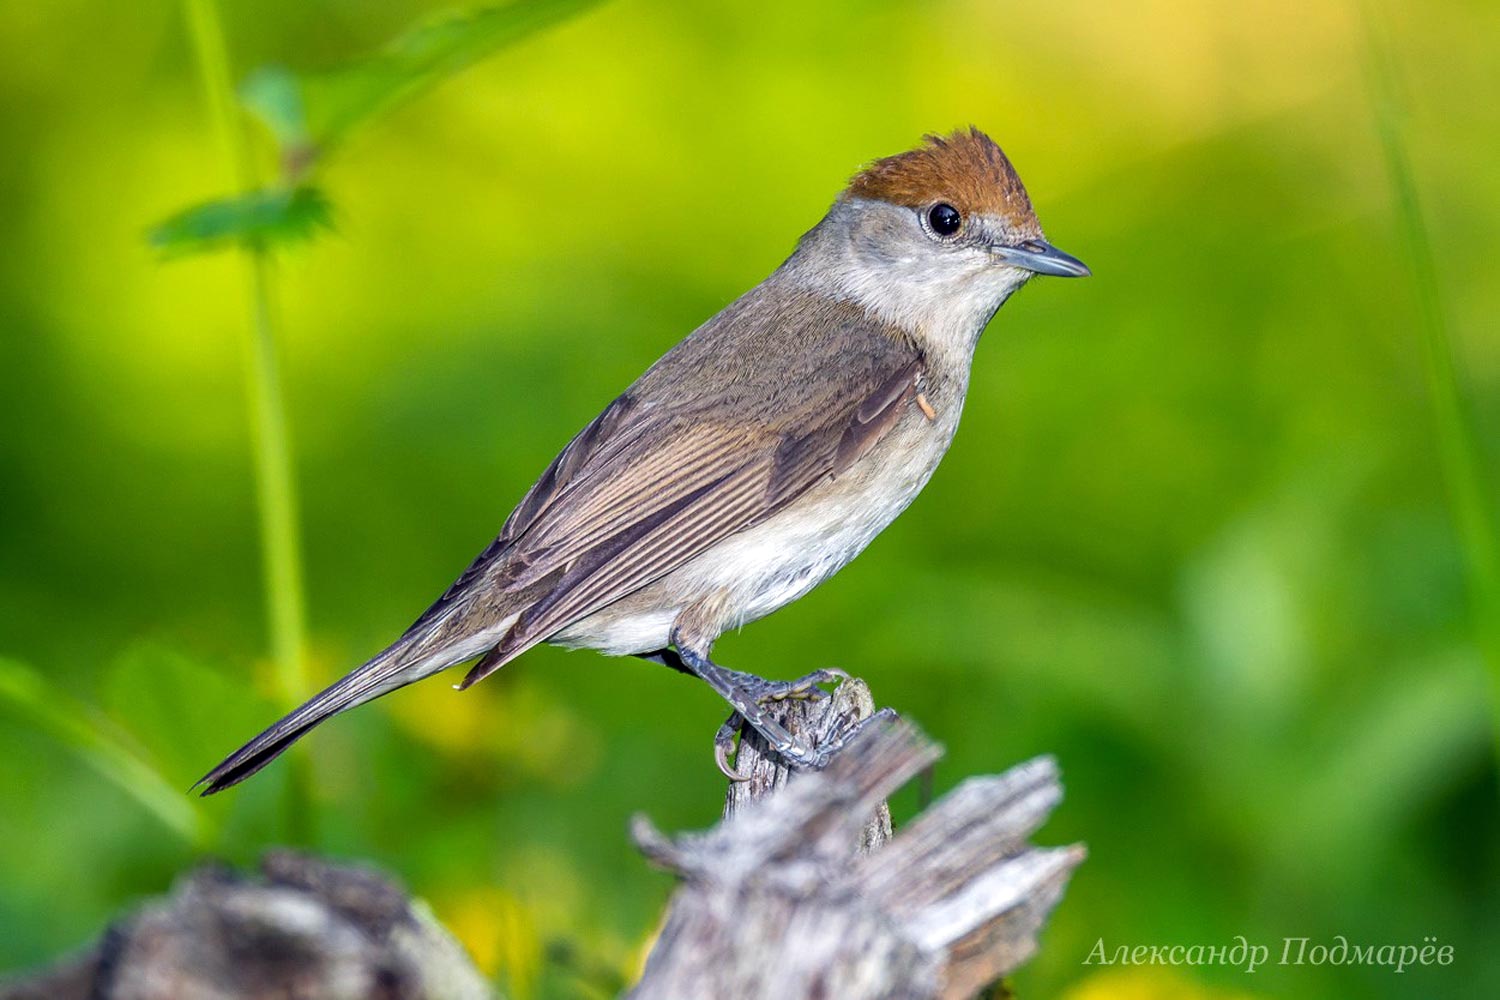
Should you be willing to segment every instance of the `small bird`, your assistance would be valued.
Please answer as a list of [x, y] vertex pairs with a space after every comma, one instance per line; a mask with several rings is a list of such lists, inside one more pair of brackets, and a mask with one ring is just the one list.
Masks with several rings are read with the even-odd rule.
[[782, 266], [671, 349], [567, 444], [511, 514], [496, 539], [398, 640], [233, 753], [198, 782], [207, 796], [255, 774], [323, 719], [476, 657], [459, 688], [469, 687], [540, 642], [653, 660], [702, 679], [731, 705], [732, 715], [715, 740], [718, 765], [735, 778], [726, 761], [736, 727], [749, 724], [794, 768], [820, 768], [838, 744], [814, 748], [795, 738], [764, 711], [768, 700], [817, 695], [816, 686], [844, 675], [825, 668], [793, 681], [770, 681], [713, 663], [710, 650], [719, 635], [785, 607], [845, 566], [909, 505], [929, 480], [955, 435], [980, 334], [1006, 299], [1036, 274], [1080, 278], [1090, 269], [1046, 241], [1022, 182], [999, 145], [972, 126], [875, 162], [858, 173]]

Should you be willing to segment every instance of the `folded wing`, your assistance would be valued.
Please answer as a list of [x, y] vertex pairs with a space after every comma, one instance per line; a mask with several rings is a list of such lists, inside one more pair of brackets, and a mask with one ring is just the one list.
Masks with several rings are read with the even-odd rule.
[[818, 483], [839, 475], [859, 460], [911, 409], [924, 365], [914, 347], [865, 321], [867, 338], [850, 345], [846, 329], [824, 327], [787, 356], [765, 359], [783, 375], [770, 385], [742, 387], [758, 402], [749, 412], [726, 411], [720, 394], [680, 402], [660, 396], [650, 373], [570, 442], [519, 506], [495, 541], [427, 615], [450, 618], [434, 622], [429, 642], [449, 644], [476, 629], [474, 614], [493, 619], [496, 608], [524, 608], [497, 645], [470, 670], [462, 686], [472, 684], [538, 642], [672, 572], [726, 538], [768, 519]]

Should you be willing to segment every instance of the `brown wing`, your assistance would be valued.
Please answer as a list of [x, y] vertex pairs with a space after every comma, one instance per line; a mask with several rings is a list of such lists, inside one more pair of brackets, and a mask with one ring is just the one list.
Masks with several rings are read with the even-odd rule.
[[[578, 478], [579, 472], [591, 461], [603, 458], [648, 428], [643, 420], [629, 426], [627, 419], [637, 409], [628, 393], [614, 401], [564, 447], [508, 517], [500, 533], [465, 570], [438, 600], [408, 630], [409, 635], [423, 633], [444, 618], [496, 568], [508, 564], [516, 541], [544, 509]], [[430, 641], [423, 641], [425, 648], [434, 644]]]
[[498, 608], [522, 613], [497, 646], [468, 673], [466, 687], [539, 641], [673, 571], [726, 537], [769, 518], [816, 484], [843, 472], [878, 442], [913, 401], [923, 361], [911, 344], [857, 311], [824, 305], [819, 312], [787, 310], [801, 321], [783, 322], [761, 344], [734, 344], [738, 359], [715, 347], [713, 323], [670, 353], [566, 447], [513, 513], [501, 534], [430, 613], [453, 619], [439, 623], [422, 646], [446, 645], [496, 620]]

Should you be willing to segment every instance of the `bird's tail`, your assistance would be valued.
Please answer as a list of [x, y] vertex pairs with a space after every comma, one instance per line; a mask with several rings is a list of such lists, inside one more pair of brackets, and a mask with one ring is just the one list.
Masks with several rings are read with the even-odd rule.
[[318, 724], [334, 715], [431, 675], [472, 656], [477, 650], [467, 653], [449, 648], [425, 656], [413, 657], [413, 636], [404, 637], [309, 700], [233, 753], [193, 785], [205, 796], [221, 791], [246, 779], [267, 765]]

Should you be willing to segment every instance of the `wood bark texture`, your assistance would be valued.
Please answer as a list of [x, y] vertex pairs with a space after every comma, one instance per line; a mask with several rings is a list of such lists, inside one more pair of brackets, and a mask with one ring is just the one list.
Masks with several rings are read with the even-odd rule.
[[[910, 724], [872, 716], [873, 701], [864, 683], [848, 679], [831, 696], [776, 704], [771, 709], [787, 729], [816, 746], [849, 737], [828, 768], [816, 774], [790, 774], [752, 731], [740, 741], [736, 766], [749, 780], [730, 784], [721, 823], [709, 832], [668, 838], [637, 816], [633, 833], [648, 858], [682, 878], [632, 1000], [929, 1000], [968, 998], [1024, 962], [1037, 949], [1037, 934], [1084, 854], [1082, 847], [1037, 848], [1027, 842], [1062, 797], [1056, 765], [1043, 756], [996, 776], [970, 778], [893, 837], [886, 797], [941, 756]], [[452, 937], [390, 879], [366, 868], [337, 865], [295, 852], [268, 852], [256, 877], [206, 865], [182, 877], [171, 892], [122, 917], [90, 948], [50, 969], [0, 985], [0, 1000], [283, 1000], [484, 1000], [494, 993]]]
[[490, 1000], [494, 992], [455, 939], [391, 880], [367, 868], [332, 864], [294, 851], [273, 851], [263, 857], [260, 877], [246, 877], [219, 866], [203, 866], [179, 879], [171, 894], [152, 901], [114, 923], [90, 949], [46, 971], [0, 986], [0, 1000]]
[[[858, 732], [823, 772], [789, 775], [753, 733], [741, 739], [737, 767], [751, 777], [730, 787], [723, 821], [710, 832], [667, 838], [640, 816], [634, 822], [635, 841], [651, 860], [682, 878], [643, 974], [629, 1000], [699, 1000], [710, 997], [740, 1000], [956, 1000], [971, 997], [1032, 957], [1039, 932], [1085, 852], [1081, 845], [1048, 849], [1027, 843], [1063, 795], [1055, 762], [1042, 756], [1000, 774], [968, 779], [892, 838], [885, 798], [939, 758], [941, 751], [905, 722], [875, 719]], [[774, 708], [785, 727], [816, 745], [846, 735], [871, 713], [873, 702], [864, 683], [852, 679], [821, 700], [782, 703]]]

